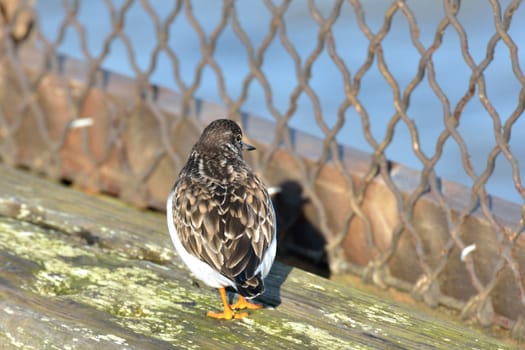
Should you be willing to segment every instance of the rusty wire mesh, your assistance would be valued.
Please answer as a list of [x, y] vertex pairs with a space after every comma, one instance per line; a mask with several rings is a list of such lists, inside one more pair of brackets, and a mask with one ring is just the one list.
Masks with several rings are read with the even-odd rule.
[[[404, 290], [433, 306], [441, 304], [461, 310], [465, 317], [475, 317], [484, 325], [497, 324], [510, 328], [518, 338], [524, 335], [525, 287], [523, 280], [523, 214], [517, 205], [509, 205], [519, 215], [503, 221], [495, 212], [494, 200], [485, 190], [499, 158], [510, 164], [514, 188], [522, 200], [525, 196], [516, 152], [510, 146], [511, 134], [520, 139], [524, 134], [517, 126], [525, 106], [525, 81], [517, 45], [509, 29], [519, 13], [525, 13], [520, 1], [489, 1], [493, 31], [483, 59], [476, 63], [469, 50], [469, 37], [461, 22], [461, 1], [443, 1], [443, 13], [429, 45], [420, 40], [421, 23], [406, 1], [393, 1], [387, 6], [378, 30], [372, 27], [360, 0], [336, 1], [321, 7], [314, 0], [305, 5], [317, 33], [310, 52], [301, 54], [287, 33], [287, 12], [292, 2], [263, 2], [271, 18], [265, 35], [255, 44], [249, 36], [238, 2], [224, 0], [219, 22], [207, 33], [190, 1], [176, 1], [168, 13], [160, 16], [148, 0], [128, 0], [120, 2], [104, 1], [105, 16], [109, 15], [112, 30], [95, 39], [100, 49], [94, 54], [89, 47], [86, 29], [79, 17], [82, 1], [62, 1], [63, 14], [54, 37], [45, 36], [40, 27], [41, 21], [32, 1], [2, 1], [2, 88], [0, 92], [0, 157], [5, 164], [28, 166], [57, 178], [66, 178], [88, 188], [116, 193], [137, 203], [160, 207], [174, 177], [189, 149], [182, 137], [203, 127], [196, 117], [217, 111], [216, 107], [196, 102], [196, 92], [209, 82], [202, 78], [210, 71], [225, 114], [246, 122], [241, 113], [255, 84], [263, 90], [265, 107], [274, 120], [265, 134], [263, 151], [250, 161], [271, 183], [294, 178], [308, 202], [301, 215], [311, 221], [325, 241], [321, 248], [294, 247], [312, 259], [328, 259], [332, 273], [352, 272], [382, 287], [392, 286]], [[468, 144], [460, 127], [465, 108], [474, 100], [482, 104], [493, 124], [493, 137], [495, 142], [480, 173], [471, 162]], [[436, 72], [434, 60], [448, 31], [458, 36], [462, 61], [468, 66], [469, 82], [456, 103], [452, 103]], [[504, 45], [512, 71], [521, 89], [516, 92], [517, 102], [509, 116], [502, 116], [487, 94], [486, 71], [492, 66], [496, 45]], [[417, 52], [417, 72], [404, 88], [397, 80], [383, 45], [395, 19], [409, 26], [410, 41]], [[408, 110], [419, 85], [428, 84], [441, 105], [443, 126], [431, 152], [423, 152], [420, 128]], [[314, 67], [320, 55], [327, 54], [343, 80], [344, 98], [337, 106], [337, 117], [331, 119], [323, 113], [318, 92], [311, 85]], [[288, 92], [286, 109], [276, 106], [273, 86], [264, 67], [265, 56], [272, 45], [280, 45], [292, 63], [297, 84]], [[231, 30], [240, 42], [249, 69], [235, 95], [227, 87], [229, 79], [214, 55], [224, 31]], [[386, 155], [399, 124], [409, 129], [410, 151], [419, 161], [421, 171], [413, 178], [413, 187], [402, 185]], [[333, 32], [334, 25], [344, 25], [343, 11], [350, 11], [368, 43], [363, 62], [351, 70]], [[473, 184], [464, 192], [445, 191], [436, 171], [448, 141], [459, 147], [461, 159], [459, 163]], [[140, 6], [157, 34], [146, 64], [138, 62], [132, 37], [124, 31], [131, 6]], [[358, 127], [373, 154], [356, 173], [339, 143], [349, 110], [359, 118]], [[375, 119], [367, 112], [374, 107], [362, 95], [362, 83], [373, 70], [391, 87], [393, 114], [388, 121]], [[297, 105], [306, 97], [311, 105], [315, 124], [322, 136], [319, 148], [301, 155], [289, 124], [301, 118]], [[200, 48], [200, 58], [190, 74], [180, 67], [181, 55], [170, 44], [171, 28], [181, 21], [187, 22]], [[101, 68], [117, 41], [125, 48], [126, 62], [132, 70], [132, 84], [111, 76]], [[160, 62], [169, 63], [178, 99], [174, 102], [163, 98], [165, 91], [149, 84]], [[75, 33], [81, 54], [80, 63], [56, 54], [69, 30]], [[323, 191], [328, 166], [338, 174], [335, 181], [341, 189], [334, 198]], [[408, 251], [415, 270], [405, 275], [393, 262]], [[478, 241], [471, 222], [474, 214], [487, 225], [484, 241]], [[353, 257], [352, 245], [365, 248], [369, 253], [363, 260]], [[442, 225], [425, 228], [430, 212], [436, 212]], [[384, 137], [378, 137], [370, 130], [377, 122], [387, 125]], [[378, 208], [365, 203], [377, 191], [381, 191]], [[393, 212], [389, 224], [379, 223], [382, 212]], [[292, 174], [275, 174], [277, 160]], [[114, 97], [123, 85], [130, 87], [122, 100]], [[480, 242], [475, 251], [459, 259], [475, 242]], [[458, 195], [465, 205], [457, 205], [451, 199]], [[453, 272], [454, 267], [463, 271], [463, 275]], [[102, 98], [104, 90], [114, 93]], [[467, 292], [457, 292], [465, 284]], [[428, 210], [430, 201], [436, 209]], [[350, 237], [357, 229], [361, 234]], [[376, 189], [379, 181], [384, 189]]]

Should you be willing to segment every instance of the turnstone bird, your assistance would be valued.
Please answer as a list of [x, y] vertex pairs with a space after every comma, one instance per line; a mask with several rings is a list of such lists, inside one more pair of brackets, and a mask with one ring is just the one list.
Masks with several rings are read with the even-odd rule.
[[[247, 301], [264, 292], [263, 279], [267, 276], [274, 260], [276, 251], [276, 228], [275, 215], [269, 194], [262, 182], [243, 160], [242, 150], [255, 150], [255, 147], [242, 142], [242, 131], [236, 122], [226, 119], [214, 120], [207, 126], [194, 146], [185, 165], [182, 169], [167, 201], [167, 222], [172, 241], [180, 257], [194, 275], [206, 284], [219, 290], [224, 307], [223, 313], [208, 312], [206, 316], [219, 319], [245, 318], [249, 313], [236, 311], [242, 309], [259, 309], [263, 306]], [[229, 304], [225, 290], [228, 286], [232, 287], [241, 295], [234, 305]]]

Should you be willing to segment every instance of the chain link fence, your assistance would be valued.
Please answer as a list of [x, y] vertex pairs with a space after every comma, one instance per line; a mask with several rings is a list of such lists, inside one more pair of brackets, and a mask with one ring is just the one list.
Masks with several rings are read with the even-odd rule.
[[[443, 0], [430, 39], [424, 42], [419, 35], [429, 27], [419, 22], [413, 4], [403, 1], [386, 2], [379, 16], [371, 17], [359, 0], [302, 3], [293, 12], [291, 1], [257, 3], [269, 19], [259, 37], [250, 37], [249, 5], [226, 0], [208, 9], [191, 1], [176, 1], [160, 10], [147, 0], [104, 1], [88, 12], [83, 1], [43, 2], [3, 0], [1, 4], [0, 129], [0, 159], [8, 165], [27, 167], [92, 191], [112, 193], [143, 207], [161, 208], [174, 179], [201, 128], [212, 119], [227, 116], [238, 120], [260, 151], [247, 157], [269, 184], [282, 187], [275, 200], [279, 212], [280, 256], [290, 254], [317, 265], [327, 263], [332, 273], [353, 273], [374, 284], [406, 291], [431, 306], [444, 305], [461, 311], [463, 317], [477, 319], [481, 324], [504, 326], [517, 338], [525, 336], [524, 238], [524, 190], [521, 178], [518, 141], [523, 138], [523, 111], [525, 107], [525, 79], [517, 39], [525, 10], [520, 1], [489, 1], [475, 4], [489, 9], [491, 16], [480, 21], [491, 27], [482, 58], [477, 61], [469, 48], [472, 44], [462, 23], [463, 5], [472, 10], [475, 5]], [[469, 107], [475, 103], [481, 105], [492, 128], [477, 138], [492, 140], [482, 166], [471, 163], [471, 147], [462, 124]], [[417, 103], [419, 88], [425, 84], [433, 95], [441, 121], [429, 149], [423, 127], [409, 108]], [[321, 57], [330, 62], [342, 84], [334, 83], [329, 95], [340, 93], [343, 99], [332, 104], [334, 114], [326, 113], [322, 92], [315, 84]], [[504, 162], [511, 171], [511, 182], [519, 205], [490, 196], [486, 188], [495, 176], [496, 162]], [[404, 62], [392, 62], [385, 47], [394, 24], [401, 21], [408, 29], [411, 52]], [[467, 84], [458, 88], [442, 81], [447, 72], [435, 67], [447, 41], [457, 40], [456, 57], [449, 57], [448, 65], [462, 65]], [[459, 151], [457, 160], [446, 165], [464, 170], [470, 186], [465, 187], [439, 177], [436, 169], [451, 145]], [[372, 112], [382, 97], [363, 93], [370, 75], [388, 85], [390, 118], [374, 118]], [[298, 13], [309, 20], [314, 35], [308, 38], [310, 51], [302, 49], [290, 36], [288, 25]], [[401, 128], [406, 129], [406, 147], [398, 151], [416, 158], [418, 171], [388, 160], [387, 154]], [[249, 68], [234, 77], [217, 58], [216, 52], [234, 50], [220, 40], [228, 33], [239, 40], [232, 57]], [[497, 53], [506, 57], [513, 80], [492, 88], [488, 78]], [[364, 43], [362, 51], [342, 52], [343, 38], [334, 34], [349, 23], [356, 26]], [[143, 28], [129, 32], [129, 21], [139, 12], [156, 37], [145, 52], [136, 46]], [[515, 98], [511, 109], [499, 108], [486, 91], [495, 88], [505, 89], [509, 83]], [[283, 72], [268, 66], [265, 61], [276, 45], [290, 64]], [[350, 126], [364, 141], [366, 153], [347, 146], [345, 130]], [[123, 52], [116, 64], [126, 66], [128, 77], [103, 69], [117, 49]], [[304, 121], [304, 100], [311, 113], [311, 124], [319, 138], [294, 129]], [[268, 118], [259, 118], [257, 109], [244, 113], [257, 89]], [[397, 65], [408, 62], [417, 68], [403, 84], [396, 76]], [[169, 66], [170, 89], [154, 84], [160, 66]], [[109, 30], [89, 34], [91, 24], [104, 19]], [[184, 39], [194, 45], [194, 52], [178, 51], [175, 47]], [[287, 73], [293, 77], [293, 83], [275, 82], [273, 76]], [[204, 92], [209, 85], [215, 91], [217, 103], [208, 102]], [[196, 53], [192, 69], [183, 69], [182, 62]], [[205, 11], [212, 13], [216, 6], [220, 9], [211, 25]], [[54, 30], [44, 30], [44, 24], [54, 19]], [[374, 131], [379, 123], [385, 130], [382, 138]], [[353, 66], [348, 60], [354, 53], [360, 57]], [[74, 45], [76, 58], [66, 50]], [[290, 86], [283, 98], [280, 88]], [[37, 7], [49, 6], [47, 12]]]

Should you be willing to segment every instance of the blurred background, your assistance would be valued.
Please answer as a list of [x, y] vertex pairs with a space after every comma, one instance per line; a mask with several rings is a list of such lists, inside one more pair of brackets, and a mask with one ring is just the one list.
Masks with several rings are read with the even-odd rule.
[[[237, 23], [230, 19], [222, 24], [224, 2], [199, 0], [191, 1], [192, 10], [180, 9], [181, 15], [175, 12], [182, 2], [160, 1], [79, 1], [44, 0], [36, 2], [40, 31], [49, 42], [56, 43], [58, 52], [84, 60], [88, 57], [98, 58], [107, 43], [109, 51], [100, 64], [103, 68], [132, 77], [146, 71], [150, 82], [181, 92], [193, 82], [204, 57], [198, 31], [208, 39], [219, 28], [212, 62], [217, 69], [204, 65], [194, 96], [223, 105], [227, 99], [237, 100], [242, 93], [244, 81], [250, 71], [249, 54], [255, 55], [268, 36], [274, 15], [271, 11], [284, 4], [286, 8], [281, 17], [285, 24], [263, 52], [261, 70], [271, 90], [270, 95], [257, 79], [252, 80], [239, 110], [272, 120], [287, 115], [290, 126], [323, 138], [326, 133], [321, 124], [331, 129], [343, 117], [344, 123], [336, 135], [337, 142], [372, 153], [375, 148], [366, 137], [365, 127], [369, 127], [371, 135], [379, 144], [388, 135], [389, 124], [396, 112], [392, 86], [374, 58], [369, 67], [365, 64], [372, 43], [360, 27], [352, 2], [343, 2], [339, 9], [336, 1], [290, 2], [236, 1], [233, 6]], [[477, 95], [464, 106], [457, 129], [464, 141], [476, 176], [485, 171], [489, 154], [497, 145], [495, 132], [501, 131], [494, 119], [503, 125], [523, 101], [518, 98], [523, 87], [513, 67], [508, 45], [502, 40], [496, 43], [492, 58], [486, 47], [496, 32], [495, 16], [492, 5], [486, 1], [468, 0], [462, 2], [457, 17], [468, 40], [468, 51], [463, 51], [458, 30], [449, 24], [442, 32], [443, 38], [432, 57], [436, 81], [446, 97], [448, 107], [430, 86], [427, 74], [411, 93], [409, 106], [406, 112], [417, 128], [419, 143], [413, 141], [407, 123], [402, 120], [395, 123], [393, 137], [384, 152], [388, 158], [419, 170], [424, 167], [414, 151], [416, 146], [429, 158], [435, 154], [437, 140], [445, 128], [445, 122], [468, 90], [472, 72], [467, 62], [470, 58], [477, 66], [489, 55], [490, 63], [483, 72], [487, 99], [494, 109], [492, 117]], [[403, 2], [418, 26], [417, 31], [411, 34], [410, 23], [401, 10], [394, 14], [390, 26], [380, 41], [388, 71], [402, 94], [417, 74], [421, 56], [416, 47], [417, 42], [427, 50], [440, 32], [438, 27], [446, 17], [443, 3], [439, 1], [414, 1]], [[310, 10], [313, 5], [325, 19], [335, 15], [331, 31], [336, 44], [335, 51], [348, 70], [350, 79], [363, 72], [357, 96], [370, 119], [365, 121], [353, 106], [345, 107], [346, 95], [344, 78], [322, 41], [322, 51], [316, 51], [321, 30]], [[474, 182], [463, 166], [459, 144], [449, 137], [435, 168], [438, 176], [472, 186]], [[485, 184], [489, 193], [517, 203], [524, 203], [513, 181], [511, 163], [500, 153], [496, 160], [494, 173]], [[380, 32], [385, 22], [385, 16], [394, 2], [383, 0], [370, 0], [359, 4], [365, 16], [365, 21], [374, 35]], [[525, 119], [519, 117], [514, 123], [508, 147], [517, 161], [521, 174], [525, 169]], [[509, 40], [517, 44], [525, 42], [525, 8], [521, 5], [514, 14], [514, 18], [506, 32]], [[301, 83], [297, 72], [307, 66], [311, 69], [308, 84], [314, 92], [313, 96], [303, 91], [293, 99], [294, 90]], [[122, 31], [108, 41], [102, 39], [114, 34], [111, 14], [123, 13]], [[158, 34], [161, 24], [166, 24], [167, 46], [172, 51], [158, 50]], [[234, 28], [238, 24], [253, 48], [251, 54]], [[517, 70], [519, 75], [525, 60], [525, 55], [522, 50], [517, 52]], [[67, 21], [68, 7], [63, 4], [69, 2], [69, 12], [78, 7], [72, 22]], [[511, 2], [502, 0], [498, 3], [502, 12]]]
[[[278, 217], [279, 260], [333, 278], [355, 276], [378, 287], [400, 290], [432, 307], [445, 306], [460, 311], [464, 318], [509, 329], [516, 338], [525, 338], [525, 223], [523, 175], [525, 148], [525, 85], [523, 44], [525, 40], [525, 8], [520, 1], [495, 0], [391, 1], [241, 1], [53, 0], [31, 1], [0, 0], [1, 19], [0, 46], [0, 159], [5, 166], [26, 168], [92, 193], [110, 194], [138, 207], [164, 211], [167, 193], [205, 123], [226, 116], [238, 120], [259, 151], [246, 154], [247, 160], [269, 185], [282, 189], [273, 199]], [[164, 244], [169, 244], [167, 232], [160, 232]]]

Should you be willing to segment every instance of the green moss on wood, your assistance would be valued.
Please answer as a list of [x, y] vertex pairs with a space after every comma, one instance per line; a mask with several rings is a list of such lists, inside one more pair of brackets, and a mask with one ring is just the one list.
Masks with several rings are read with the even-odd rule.
[[16, 348], [89, 348], [95, 346], [99, 349], [143, 348], [162, 349], [174, 346], [187, 349], [204, 347], [260, 349], [283, 348], [373, 349], [378, 348], [476, 348], [507, 349], [511, 346], [455, 322], [422, 312], [413, 306], [402, 305], [361, 289], [353, 283], [337, 283], [279, 264], [275, 265], [267, 281], [267, 291], [261, 300], [278, 306], [252, 311], [249, 318], [235, 321], [217, 321], [205, 317], [206, 311], [221, 309], [218, 293], [210, 288], [197, 286], [173, 252], [162, 215], [138, 211], [113, 200], [100, 200], [9, 169], [0, 180], [0, 216], [0, 236], [0, 299], [0, 343]]

